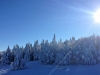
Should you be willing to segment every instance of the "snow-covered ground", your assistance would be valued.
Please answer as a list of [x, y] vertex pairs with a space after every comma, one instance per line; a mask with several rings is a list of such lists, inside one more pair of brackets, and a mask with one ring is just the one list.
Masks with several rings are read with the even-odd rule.
[[33, 62], [28, 62], [27, 65], [28, 66], [27, 69], [20, 70], [14, 71], [9, 70], [12, 68], [9, 66], [0, 66], [0, 75], [100, 75], [100, 64], [94, 65], [77, 65], [63, 66], [48, 65], [44, 65], [42, 64], [38, 61], [31, 61]]

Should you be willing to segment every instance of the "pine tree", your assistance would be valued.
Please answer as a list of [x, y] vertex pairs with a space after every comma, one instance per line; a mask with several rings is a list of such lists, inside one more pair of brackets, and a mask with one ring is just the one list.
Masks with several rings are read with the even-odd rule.
[[7, 49], [7, 50], [3, 52], [2, 59], [2, 63], [3, 65], [8, 64], [10, 64], [11, 60], [11, 51], [9, 47], [9, 45]]
[[30, 45], [26, 44], [25, 49], [24, 59], [27, 61], [30, 61], [30, 53], [29, 46]]
[[44, 44], [44, 41], [42, 42], [41, 47], [42, 49], [40, 53], [40, 59], [42, 63], [47, 64], [53, 64], [55, 61], [56, 56], [57, 44], [55, 36], [55, 33], [51, 43], [49, 43], [47, 39]]
[[14, 62], [12, 64], [12, 70], [17, 70], [22, 69], [26, 67], [26, 63], [25, 59], [24, 59], [22, 54], [23, 54], [22, 48], [20, 48], [17, 44], [14, 48]]
[[6, 58], [6, 52], [4, 51], [1, 58], [2, 65], [6, 65], [6, 61], [7, 63]]
[[7, 62], [5, 63], [10, 64], [11, 60], [12, 62], [12, 58], [11, 55], [12, 57], [11, 50], [9, 47], [9, 45], [6, 51], [6, 58]]
[[33, 49], [34, 52], [33, 57], [34, 55], [34, 60], [39, 60], [39, 56], [41, 49], [41, 47], [38, 43], [38, 41], [39, 40], [35, 41]]

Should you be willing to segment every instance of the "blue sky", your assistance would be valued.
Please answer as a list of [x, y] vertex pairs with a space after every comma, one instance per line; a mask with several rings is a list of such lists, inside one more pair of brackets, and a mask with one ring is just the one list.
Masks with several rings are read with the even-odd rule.
[[94, 23], [93, 13], [99, 8], [100, 8], [100, 1], [98, 0], [0, 0], [0, 50], [5, 50], [9, 44], [12, 49], [13, 45], [17, 44], [21, 46], [25, 46], [24, 45], [29, 42], [31, 43], [35, 43], [33, 42], [38, 39], [40, 43], [42, 39], [47, 39], [50, 41], [52, 40], [54, 32], [56, 35], [57, 42], [60, 38], [63, 40], [63, 41], [67, 39], [71, 39], [69, 38], [73, 36], [77, 39], [81, 37], [86, 37], [92, 35], [93, 33], [97, 35], [100, 35], [100, 28], [99, 24]]

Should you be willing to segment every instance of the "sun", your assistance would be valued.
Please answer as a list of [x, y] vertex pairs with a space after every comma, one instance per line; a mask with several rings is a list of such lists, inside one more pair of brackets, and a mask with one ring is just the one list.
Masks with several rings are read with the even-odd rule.
[[100, 9], [98, 9], [94, 14], [94, 19], [96, 23], [100, 23]]

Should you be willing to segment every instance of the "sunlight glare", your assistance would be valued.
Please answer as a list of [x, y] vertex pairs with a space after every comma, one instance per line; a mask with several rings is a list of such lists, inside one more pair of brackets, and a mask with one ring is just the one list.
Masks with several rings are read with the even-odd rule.
[[96, 23], [100, 23], [100, 9], [98, 9], [94, 14], [94, 19]]

